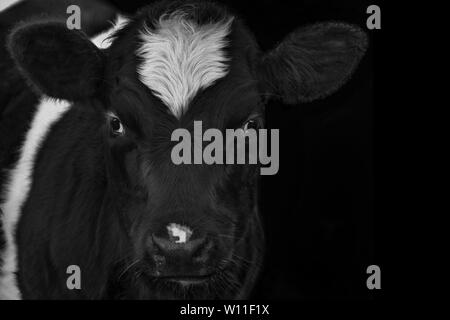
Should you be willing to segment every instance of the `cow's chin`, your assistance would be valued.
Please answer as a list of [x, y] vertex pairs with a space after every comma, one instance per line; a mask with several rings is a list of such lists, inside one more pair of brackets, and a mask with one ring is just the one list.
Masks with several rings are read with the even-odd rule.
[[127, 271], [127, 275], [122, 277], [119, 286], [115, 286], [115, 290], [109, 298], [116, 299], [147, 299], [170, 300], [177, 300], [244, 299], [249, 295], [259, 269], [261, 257], [257, 256], [245, 258], [233, 254], [229, 259], [223, 259], [216, 269], [212, 269], [210, 273], [197, 277], [160, 277], [156, 276], [144, 265], [138, 265], [131, 271]]
[[242, 294], [242, 290], [245, 286], [245, 280], [240, 279], [239, 273], [243, 271], [233, 270], [229, 269], [219, 270], [212, 274], [204, 277], [202, 279], [196, 278], [191, 279], [189, 278], [168, 278], [146, 277], [144, 281], [147, 285], [147, 289], [142, 296], [138, 297], [140, 299], [174, 299], [181, 300], [185, 299], [189, 300], [204, 299], [236, 299]]

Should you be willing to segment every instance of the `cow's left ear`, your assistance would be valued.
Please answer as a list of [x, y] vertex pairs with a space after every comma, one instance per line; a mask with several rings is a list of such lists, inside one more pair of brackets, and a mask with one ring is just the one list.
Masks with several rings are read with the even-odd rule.
[[96, 93], [102, 78], [104, 63], [103, 53], [89, 39], [83, 32], [76, 30], [68, 30], [65, 24], [58, 22], [35, 22], [17, 26], [9, 36], [8, 45], [9, 50], [16, 64], [23, 75], [38, 92], [56, 98], [72, 100], [76, 100], [88, 98]]
[[301, 102], [309, 102], [330, 95], [342, 86], [351, 76], [365, 52], [367, 47], [367, 35], [358, 27], [343, 23], [330, 22], [322, 23], [306, 27], [293, 32], [273, 50], [263, 56], [258, 70], [263, 89], [268, 93], [280, 97], [285, 103], [294, 104]]

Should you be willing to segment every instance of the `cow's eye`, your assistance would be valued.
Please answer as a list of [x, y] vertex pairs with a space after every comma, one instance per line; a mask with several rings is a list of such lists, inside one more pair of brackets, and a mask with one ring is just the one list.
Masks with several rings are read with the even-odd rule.
[[125, 130], [119, 118], [113, 115], [111, 115], [109, 120], [110, 124], [111, 133], [116, 136], [119, 135], [123, 135], [125, 132]]

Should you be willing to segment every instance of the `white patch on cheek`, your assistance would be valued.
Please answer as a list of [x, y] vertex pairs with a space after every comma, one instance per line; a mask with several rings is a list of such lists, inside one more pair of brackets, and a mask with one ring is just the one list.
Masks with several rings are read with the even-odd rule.
[[188, 227], [173, 223], [172, 223], [167, 226], [167, 228], [168, 232], [171, 240], [172, 239], [177, 238], [177, 240], [175, 240], [175, 243], [185, 243], [189, 240], [193, 233], [191, 229]]

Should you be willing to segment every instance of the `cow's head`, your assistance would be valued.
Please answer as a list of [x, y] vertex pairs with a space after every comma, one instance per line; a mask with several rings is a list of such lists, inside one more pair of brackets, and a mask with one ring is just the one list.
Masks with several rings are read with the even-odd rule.
[[[171, 159], [171, 133], [178, 128], [192, 129], [194, 120], [202, 121], [203, 129], [216, 128], [223, 132], [226, 128], [256, 128], [264, 126], [264, 104], [268, 97], [275, 97], [291, 105], [325, 97], [334, 92], [348, 80], [365, 51], [367, 39], [361, 29], [342, 23], [321, 23], [295, 30], [270, 52], [261, 52], [253, 36], [240, 19], [219, 5], [207, 2], [189, 3], [161, 2], [145, 8], [114, 35], [112, 45], [103, 49], [98, 48], [81, 32], [68, 30], [65, 25], [49, 22], [34, 23], [18, 27], [11, 35], [9, 45], [11, 53], [25, 77], [39, 92], [52, 97], [74, 101], [74, 108], [94, 110], [93, 116], [103, 141], [98, 151], [102, 156], [107, 183], [104, 205], [98, 214], [97, 238], [115, 250], [106, 266], [110, 281], [125, 297], [196, 298], [227, 298], [244, 297], [252, 286], [261, 261], [263, 233], [258, 215], [257, 196], [259, 169], [257, 165], [175, 165]], [[112, 247], [107, 241], [116, 243]]]

